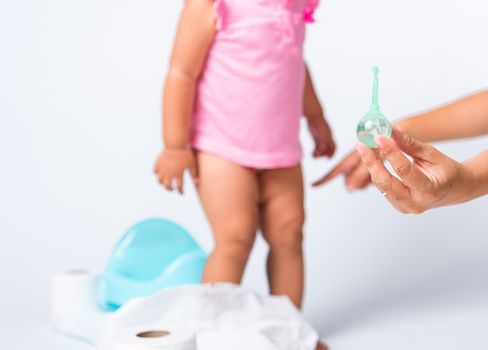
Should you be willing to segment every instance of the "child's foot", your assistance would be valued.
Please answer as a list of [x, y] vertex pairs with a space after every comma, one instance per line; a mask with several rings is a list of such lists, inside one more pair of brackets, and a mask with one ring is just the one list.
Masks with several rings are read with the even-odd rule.
[[320, 340], [317, 344], [316, 350], [329, 350], [328, 346], [324, 343], [321, 341]]

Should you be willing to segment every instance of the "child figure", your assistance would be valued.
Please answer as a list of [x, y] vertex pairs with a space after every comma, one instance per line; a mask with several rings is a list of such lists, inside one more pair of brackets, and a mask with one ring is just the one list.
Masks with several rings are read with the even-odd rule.
[[164, 148], [155, 165], [155, 171], [161, 183], [169, 190], [177, 189], [183, 193], [183, 172], [188, 169], [196, 184], [201, 202], [215, 237], [215, 246], [208, 259], [202, 282], [227, 282], [240, 283], [258, 228], [269, 245], [267, 264], [270, 292], [274, 295], [287, 295], [297, 307], [301, 306], [304, 284], [304, 274], [302, 250], [302, 228], [304, 221], [304, 191], [300, 164], [302, 153], [299, 141], [299, 125], [301, 114], [307, 118], [309, 128], [315, 142], [314, 156], [333, 156], [335, 145], [302, 55], [306, 21], [311, 23], [318, 0], [187, 0], [180, 19], [164, 90]]

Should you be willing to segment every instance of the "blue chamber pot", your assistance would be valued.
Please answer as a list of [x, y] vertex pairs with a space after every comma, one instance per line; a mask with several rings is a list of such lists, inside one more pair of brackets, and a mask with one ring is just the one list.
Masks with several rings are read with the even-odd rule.
[[189, 233], [180, 226], [168, 220], [158, 218], [145, 220], [137, 224], [127, 231], [118, 242], [101, 276], [99, 286], [99, 300], [102, 308], [106, 310], [115, 310], [133, 297], [148, 296], [164, 288], [185, 284], [191, 284], [200, 283], [207, 255], [194, 240]]

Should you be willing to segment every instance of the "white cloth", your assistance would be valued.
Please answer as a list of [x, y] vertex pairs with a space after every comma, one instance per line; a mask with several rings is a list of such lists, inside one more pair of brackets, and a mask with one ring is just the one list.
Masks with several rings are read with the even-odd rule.
[[108, 321], [115, 315], [111, 313], [97, 312], [79, 312], [77, 313], [68, 313], [56, 317], [52, 319], [53, 328], [57, 332], [86, 342], [95, 347], [96, 347], [102, 334], [107, 327]]
[[[197, 338], [198, 350], [314, 350], [318, 340], [318, 334], [304, 319], [287, 297], [261, 296], [234, 284], [216, 284], [214, 285], [189, 285], [166, 289], [149, 297], [133, 299], [108, 318], [94, 341], [99, 350], [111, 350], [115, 335], [123, 329], [148, 325], [171, 325], [175, 327], [189, 329], [196, 332]], [[74, 331], [71, 327], [70, 334], [76, 336]], [[87, 330], [80, 330], [83, 335]]]

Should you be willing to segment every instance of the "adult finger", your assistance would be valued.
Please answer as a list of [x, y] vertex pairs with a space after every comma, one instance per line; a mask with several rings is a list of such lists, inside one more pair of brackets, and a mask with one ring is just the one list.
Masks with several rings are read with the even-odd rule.
[[372, 181], [370, 176], [361, 183], [357, 185], [356, 190], [361, 190], [367, 188], [371, 183], [372, 185]]
[[345, 176], [345, 181], [346, 185], [350, 190], [361, 189], [367, 186], [371, 181], [371, 177], [369, 172], [366, 166], [362, 163], [361, 163]]
[[356, 147], [361, 157], [361, 159], [366, 166], [371, 176], [372, 181], [378, 189], [389, 201], [394, 207], [403, 212], [405, 211], [411, 200], [409, 190], [397, 179], [390, 174], [384, 165], [382, 160], [377, 157], [374, 151], [369, 148], [362, 143], [358, 143]]
[[419, 158], [423, 159], [427, 157], [428, 158], [434, 148], [428, 144], [423, 143], [415, 139], [409, 135], [403, 133], [397, 129], [393, 127], [392, 134], [392, 138], [401, 150], [407, 154], [415, 158]]
[[343, 173], [347, 173], [351, 171], [360, 163], [360, 158], [355, 151], [347, 156], [338, 164], [321, 178], [312, 183], [312, 186], [316, 187], [330, 181], [339, 175]]
[[421, 172], [413, 165], [396, 145], [384, 136], [377, 136], [374, 140], [385, 159], [390, 163], [397, 174], [404, 183], [411, 188], [423, 188], [426, 184], [427, 180], [424, 174]]
[[392, 182], [394, 178], [388, 171], [385, 167], [382, 160], [378, 158], [374, 151], [360, 142], [356, 146], [357, 151], [360, 155], [362, 161], [366, 166], [371, 176], [373, 182], [383, 194], [390, 192]]
[[317, 187], [331, 180], [342, 173], [343, 171], [342, 167], [344, 167], [340, 164], [339, 164], [321, 178], [313, 182], [312, 185], [313, 187]]

